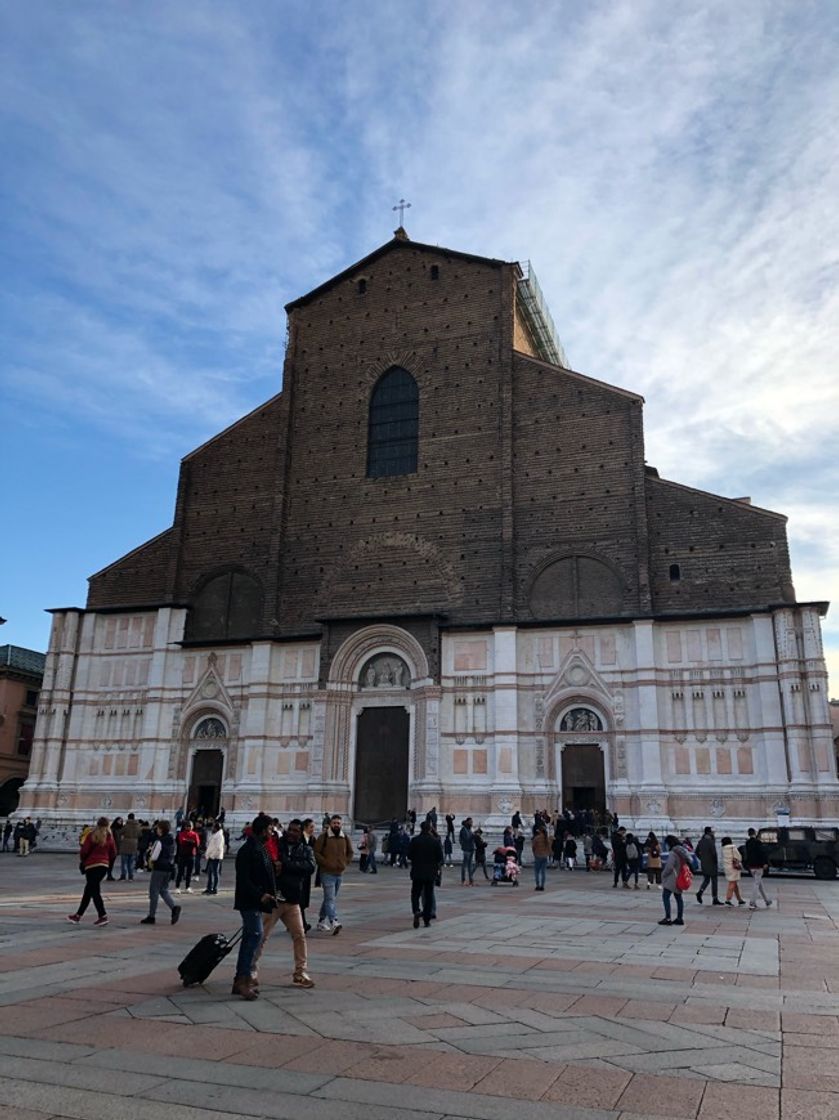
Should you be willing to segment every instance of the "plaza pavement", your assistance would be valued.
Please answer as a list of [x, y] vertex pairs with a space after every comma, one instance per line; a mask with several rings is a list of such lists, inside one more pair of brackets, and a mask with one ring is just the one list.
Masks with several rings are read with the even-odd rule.
[[262, 998], [251, 1004], [230, 996], [232, 958], [203, 987], [183, 989], [175, 965], [203, 933], [238, 928], [231, 906], [233, 867], [228, 861], [219, 897], [183, 896], [183, 920], [173, 928], [165, 911], [154, 928], [136, 924], [145, 913], [146, 879], [106, 885], [110, 926], [94, 929], [92, 908], [79, 928], [64, 921], [76, 905], [83, 883], [72, 856], [36, 853], [27, 859], [0, 854], [0, 1118], [14, 1120], [73, 1117], [79, 1120], [230, 1120], [237, 1116], [329, 1120], [619, 1120], [837, 1120], [839, 1116], [839, 885], [802, 878], [769, 879], [768, 888], [778, 906], [754, 912], [687, 902], [685, 927], [659, 928], [660, 892], [613, 890], [607, 875], [551, 871], [546, 893], [534, 893], [528, 867], [518, 890], [509, 886], [460, 888], [457, 870], [448, 871], [438, 901], [439, 918], [429, 930], [410, 928], [407, 872], [384, 869], [376, 878], [348, 872], [340, 898], [344, 929], [340, 936], [310, 935], [311, 992], [291, 988], [291, 945], [278, 929], [262, 964]]

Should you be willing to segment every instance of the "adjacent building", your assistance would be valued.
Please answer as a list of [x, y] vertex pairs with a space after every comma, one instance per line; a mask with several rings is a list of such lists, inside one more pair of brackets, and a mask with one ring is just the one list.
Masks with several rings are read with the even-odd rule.
[[795, 599], [783, 515], [667, 480], [645, 462], [642, 397], [570, 369], [532, 272], [527, 266], [411, 242], [400, 228], [393, 240], [288, 306], [288, 341], [281, 392], [182, 460], [173, 526], [92, 577], [86, 607], [55, 610], [25, 809], [60, 832], [105, 809], [163, 816], [182, 804], [243, 819], [263, 807], [279, 816], [337, 810], [360, 822], [436, 807], [493, 822], [540, 807], [610, 808], [638, 827], [696, 829], [710, 820], [735, 833], [788, 807], [794, 820], [815, 822], [839, 816], [839, 794], [820, 627], [827, 605]]
[[45, 657], [43, 653], [7, 644], [0, 647], [0, 816], [6, 816], [16, 810], [20, 788], [28, 775], [34, 738], [39, 695], [44, 671]]

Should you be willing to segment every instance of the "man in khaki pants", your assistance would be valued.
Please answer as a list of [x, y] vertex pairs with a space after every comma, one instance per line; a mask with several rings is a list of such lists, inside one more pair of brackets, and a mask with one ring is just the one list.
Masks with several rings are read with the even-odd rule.
[[263, 939], [255, 954], [251, 973], [252, 981], [256, 983], [258, 975], [258, 964], [268, 939], [278, 921], [282, 922], [291, 935], [294, 960], [293, 984], [298, 987], [313, 988], [315, 983], [307, 973], [307, 946], [300, 903], [302, 884], [315, 872], [315, 862], [312, 850], [303, 838], [302, 822], [296, 818], [290, 822], [283, 836], [279, 838], [271, 827], [265, 848], [273, 862], [277, 887], [278, 906], [272, 911], [263, 915]]

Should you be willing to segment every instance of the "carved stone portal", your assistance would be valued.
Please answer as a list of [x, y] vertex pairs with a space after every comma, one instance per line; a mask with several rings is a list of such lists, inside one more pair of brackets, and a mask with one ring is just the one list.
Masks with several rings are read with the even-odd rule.
[[396, 654], [386, 653], [375, 655], [369, 659], [362, 668], [359, 680], [360, 689], [405, 689], [410, 686], [411, 676], [408, 666], [404, 660]]

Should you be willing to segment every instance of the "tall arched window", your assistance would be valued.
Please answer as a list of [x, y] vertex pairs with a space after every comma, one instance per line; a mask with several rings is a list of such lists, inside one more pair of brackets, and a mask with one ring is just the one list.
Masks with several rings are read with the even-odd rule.
[[369, 409], [367, 477], [385, 477], [415, 473], [417, 468], [419, 401], [418, 387], [413, 377], [404, 368], [392, 367], [378, 381], [372, 392]]

